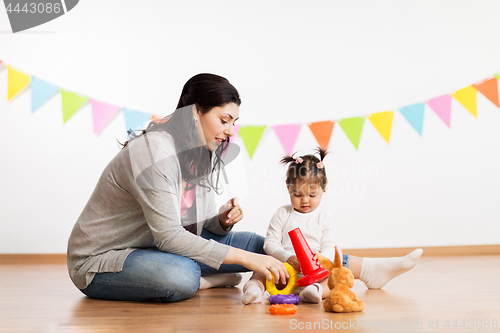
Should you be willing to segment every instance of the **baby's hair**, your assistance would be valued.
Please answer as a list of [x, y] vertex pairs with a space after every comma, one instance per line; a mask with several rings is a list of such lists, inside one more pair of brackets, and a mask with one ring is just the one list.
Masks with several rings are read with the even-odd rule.
[[312, 184], [319, 184], [324, 191], [327, 181], [326, 171], [323, 164], [323, 160], [328, 153], [326, 148], [319, 147], [315, 150], [319, 154], [319, 158], [313, 154], [305, 155], [298, 157], [294, 157], [295, 153], [290, 156], [283, 157], [280, 162], [284, 164], [289, 164], [286, 174], [286, 183], [288, 186], [302, 183], [306, 181]]

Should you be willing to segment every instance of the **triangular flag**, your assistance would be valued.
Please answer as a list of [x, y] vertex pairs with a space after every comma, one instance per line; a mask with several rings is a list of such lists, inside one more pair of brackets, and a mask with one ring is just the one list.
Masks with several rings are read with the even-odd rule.
[[476, 90], [473, 86], [469, 86], [467, 87], [459, 90], [454, 93], [453, 96], [454, 97], [473, 115], [477, 118], [477, 113], [476, 94]]
[[316, 140], [321, 147], [326, 148], [329, 146], [329, 143], [335, 122], [333, 121], [327, 120], [329, 121], [324, 121], [318, 122], [308, 123], [308, 125]]
[[156, 124], [162, 123], [167, 121], [169, 119], [165, 119], [165, 116], [153, 114], [150, 119]]
[[383, 112], [375, 113], [368, 117], [372, 123], [388, 144], [389, 144], [390, 137], [394, 112], [392, 111], [385, 111]]
[[443, 121], [449, 128], [450, 126], [451, 110], [451, 96], [449, 95], [444, 95], [429, 100], [425, 102], [431, 107], [431, 108]]
[[84, 96], [78, 94], [73, 92], [67, 91], [61, 88], [62, 105], [63, 111], [63, 122], [66, 123], [80, 108], [88, 99], [88, 97]]
[[293, 148], [297, 139], [299, 132], [301, 128], [301, 124], [289, 124], [285, 125], [278, 125], [272, 126], [281, 143], [287, 155], [291, 155], [293, 152]]
[[498, 86], [498, 81], [496, 77], [492, 77], [481, 82], [474, 84], [473, 86], [482, 94], [494, 104], [498, 107], [500, 107], [499, 103]]
[[129, 130], [133, 131], [143, 126], [145, 123], [150, 121], [152, 115], [150, 114], [137, 111], [131, 109], [123, 108], [122, 110], [124, 115], [127, 132]]
[[50, 83], [32, 76], [30, 85], [32, 98], [32, 113], [34, 112], [60, 90], [58, 87]]
[[401, 113], [414, 129], [418, 132], [421, 137], [422, 135], [423, 123], [424, 115], [425, 103], [423, 102], [403, 107], [399, 110]]
[[343, 119], [339, 121], [338, 122], [356, 149], [357, 151], [358, 147], [360, 138], [363, 126], [364, 118], [365, 117], [352, 117], [354, 118], [349, 118]]
[[233, 137], [236, 137], [238, 135], [240, 127], [242, 126], [240, 125], [235, 125], [234, 128]]
[[239, 135], [243, 140], [248, 153], [251, 159], [253, 155], [257, 146], [266, 127], [267, 126], [242, 126], [239, 130]]
[[117, 112], [120, 108], [117, 106], [108, 104], [92, 99], [89, 101], [91, 102], [93, 119], [94, 130], [94, 134], [98, 134], [105, 126]]
[[235, 125], [233, 128], [233, 136], [229, 139], [230, 141], [235, 139], [239, 132], [240, 127], [242, 126], [240, 125]]
[[8, 100], [10, 100], [24, 88], [28, 86], [30, 82], [30, 76], [22, 73], [13, 69], [12, 69], [9, 64], [8, 69]]

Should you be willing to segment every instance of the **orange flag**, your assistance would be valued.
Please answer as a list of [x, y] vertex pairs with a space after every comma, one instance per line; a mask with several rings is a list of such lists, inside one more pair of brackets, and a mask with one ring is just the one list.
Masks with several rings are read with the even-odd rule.
[[323, 121], [319, 122], [307, 123], [311, 131], [315, 137], [318, 143], [321, 147], [326, 148], [328, 147], [331, 136], [335, 122], [333, 121]]
[[477, 90], [494, 104], [498, 107], [500, 108], [499, 102], [498, 87], [498, 81], [496, 77], [492, 77], [492, 78], [487, 79], [478, 83], [472, 85], [477, 89]]

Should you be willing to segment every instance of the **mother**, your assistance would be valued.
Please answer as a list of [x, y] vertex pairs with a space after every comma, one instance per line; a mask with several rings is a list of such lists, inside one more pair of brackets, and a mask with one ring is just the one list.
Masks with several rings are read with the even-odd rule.
[[288, 274], [283, 264], [263, 251], [264, 238], [251, 232], [231, 232], [232, 226], [244, 217], [237, 198], [233, 198], [216, 212], [214, 192], [218, 191], [217, 181], [223, 163], [221, 159], [233, 133], [234, 122], [238, 119], [240, 100], [238, 92], [225, 78], [211, 74], [198, 74], [184, 85], [176, 111], [162, 122], [150, 124], [142, 134], [125, 143], [124, 147], [105, 168], [86, 206], [75, 224], [68, 242], [67, 260], [70, 277], [75, 285], [87, 296], [106, 299], [140, 301], [158, 299], [164, 302], [172, 302], [190, 298], [201, 288], [236, 283], [233, 275], [212, 275], [219, 272], [228, 273], [252, 270], [252, 283], [272, 278], [271, 273], [285, 284]]

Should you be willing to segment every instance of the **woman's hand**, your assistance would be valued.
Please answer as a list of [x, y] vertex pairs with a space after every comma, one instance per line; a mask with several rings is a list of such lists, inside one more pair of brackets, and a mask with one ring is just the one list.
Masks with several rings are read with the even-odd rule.
[[267, 280], [271, 282], [273, 275], [277, 284], [280, 280], [285, 286], [289, 277], [287, 269], [282, 262], [272, 256], [254, 253], [231, 247], [230, 251], [223, 262], [225, 264], [239, 264], [255, 272], [259, 272], [265, 275]]
[[221, 225], [224, 230], [226, 230], [233, 225], [243, 219], [243, 212], [239, 204], [239, 197], [234, 197], [225, 204], [219, 208], [219, 220]]
[[297, 272], [301, 272], [300, 265], [298, 259], [296, 255], [292, 255], [287, 259], [287, 263], [293, 267]]

